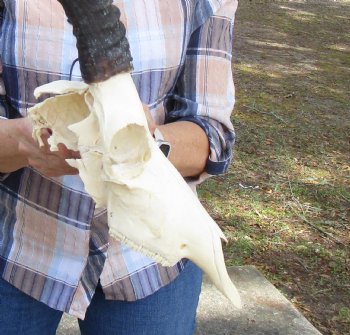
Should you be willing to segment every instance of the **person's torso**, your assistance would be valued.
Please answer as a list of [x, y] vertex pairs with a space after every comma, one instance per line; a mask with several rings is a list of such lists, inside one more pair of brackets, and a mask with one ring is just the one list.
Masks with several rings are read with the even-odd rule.
[[[28, 107], [32, 106], [37, 102], [33, 95], [34, 88], [55, 80], [66, 79], [81, 80], [78, 62], [73, 65], [78, 56], [76, 46], [76, 40], [72, 33], [72, 27], [67, 21], [63, 9], [58, 1], [54, 0], [4, 0], [5, 8], [0, 48], [3, 67], [3, 77], [7, 93], [12, 105], [24, 116]], [[149, 105], [153, 115], [158, 123], [162, 123], [164, 119], [164, 108], [167, 96], [172, 92], [175, 83], [181, 69], [187, 44], [193, 27], [193, 12], [197, 1], [179, 1], [161, 0], [135, 1], [119, 0], [114, 2], [121, 11], [121, 20], [125, 24], [133, 61], [133, 77], [142, 102]]]

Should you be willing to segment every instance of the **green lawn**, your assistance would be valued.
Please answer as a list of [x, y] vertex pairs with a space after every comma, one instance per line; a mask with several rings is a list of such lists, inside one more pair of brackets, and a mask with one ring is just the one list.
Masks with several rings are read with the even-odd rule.
[[234, 54], [233, 64], [237, 99], [233, 119], [237, 135], [234, 164], [226, 175], [213, 178], [203, 184], [199, 191], [201, 199], [213, 217], [226, 233], [230, 241], [225, 247], [227, 265], [254, 264], [280, 289], [323, 334], [345, 335], [350, 333], [350, 124], [350, 1], [283, 1], [241, 0], [236, 18]]

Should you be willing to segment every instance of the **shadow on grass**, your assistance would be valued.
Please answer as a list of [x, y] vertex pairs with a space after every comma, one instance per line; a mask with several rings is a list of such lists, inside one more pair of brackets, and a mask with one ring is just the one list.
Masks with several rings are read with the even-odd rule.
[[326, 334], [338, 335], [350, 333], [350, 319], [346, 315], [350, 308], [350, 288], [348, 282], [350, 275], [349, 253], [350, 237], [350, 173], [349, 154], [350, 132], [350, 3], [344, 1], [300, 2], [292, 1], [256, 2], [241, 1], [236, 17], [233, 65], [237, 100], [233, 120], [237, 134], [235, 161], [226, 176], [214, 178], [201, 185], [199, 194], [205, 206], [224, 230], [230, 241], [225, 247], [227, 264], [255, 264], [291, 299], [296, 299], [295, 304]]

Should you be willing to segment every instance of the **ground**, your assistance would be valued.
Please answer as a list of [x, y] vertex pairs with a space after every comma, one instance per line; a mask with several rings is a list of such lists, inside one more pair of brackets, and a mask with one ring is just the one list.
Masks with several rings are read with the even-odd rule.
[[234, 162], [226, 175], [212, 178], [204, 183], [200, 189], [201, 200], [228, 237], [230, 242], [224, 247], [227, 265], [253, 264], [259, 268], [300, 310], [323, 334], [341, 335], [350, 334], [350, 124], [350, 0], [293, 1], [281, 0], [241, 0], [237, 14], [234, 33], [234, 50], [233, 65], [237, 100], [233, 115], [233, 121], [237, 135]]

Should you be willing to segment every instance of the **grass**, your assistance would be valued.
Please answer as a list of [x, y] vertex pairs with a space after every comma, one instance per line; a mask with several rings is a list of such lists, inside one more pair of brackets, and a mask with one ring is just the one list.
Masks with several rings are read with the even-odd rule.
[[240, 1], [235, 27], [235, 39], [233, 64], [237, 99], [233, 119], [238, 138], [235, 149], [235, 160], [228, 174], [207, 180], [199, 190], [200, 197], [211, 214], [225, 232], [230, 242], [224, 247], [227, 265], [253, 264], [259, 268], [301, 311], [323, 334], [341, 335], [350, 333], [350, 152], [349, 148], [350, 138], [350, 2], [345, 0], [339, 1]]

